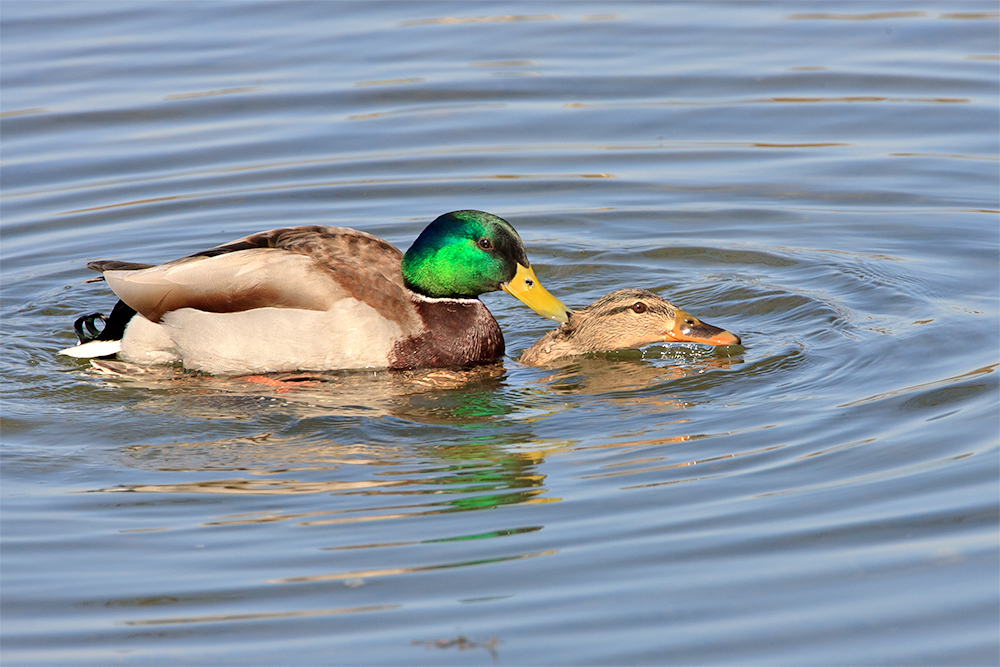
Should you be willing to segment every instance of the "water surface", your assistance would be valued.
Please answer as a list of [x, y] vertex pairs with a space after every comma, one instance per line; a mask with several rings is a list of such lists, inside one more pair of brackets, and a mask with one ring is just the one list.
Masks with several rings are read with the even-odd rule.
[[[4, 3], [2, 18], [2, 573], [2, 656], [5, 664], [993, 664], [1000, 663], [998, 389], [1000, 43], [996, 3], [238, 3]], [[582, 358], [553, 369], [527, 368], [515, 359], [552, 325], [502, 293], [482, 297], [504, 330], [509, 354], [500, 365], [467, 371], [341, 373], [290, 388], [161, 368], [123, 379], [55, 353], [73, 342], [73, 318], [112, 306], [113, 297], [84, 267], [92, 259], [161, 262], [278, 225], [331, 224], [361, 228], [405, 248], [434, 216], [463, 207], [492, 211], [516, 225], [542, 282], [570, 306], [581, 306], [618, 287], [644, 287], [743, 337], [743, 349], [667, 346]]]

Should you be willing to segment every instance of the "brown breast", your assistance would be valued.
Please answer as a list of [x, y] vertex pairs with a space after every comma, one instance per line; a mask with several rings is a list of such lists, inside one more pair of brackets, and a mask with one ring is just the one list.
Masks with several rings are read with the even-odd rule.
[[424, 325], [423, 333], [405, 339], [397, 343], [389, 357], [389, 367], [395, 369], [450, 367], [488, 363], [499, 360], [504, 355], [505, 347], [502, 333], [496, 321], [486, 307], [479, 300], [419, 300], [414, 304], [418, 315]]

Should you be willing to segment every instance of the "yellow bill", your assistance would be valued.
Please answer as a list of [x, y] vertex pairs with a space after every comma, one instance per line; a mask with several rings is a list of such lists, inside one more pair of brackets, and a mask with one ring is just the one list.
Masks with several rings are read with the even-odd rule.
[[500, 285], [503, 290], [521, 301], [541, 316], [563, 323], [568, 322], [570, 310], [543, 287], [536, 277], [533, 269], [518, 264], [517, 272], [511, 280]]

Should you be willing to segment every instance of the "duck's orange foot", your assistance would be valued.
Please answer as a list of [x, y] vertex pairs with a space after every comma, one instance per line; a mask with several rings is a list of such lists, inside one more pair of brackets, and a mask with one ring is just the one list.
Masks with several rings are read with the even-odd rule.
[[261, 384], [275, 388], [277, 393], [289, 391], [295, 391], [303, 387], [310, 387], [319, 384], [318, 380], [308, 379], [311, 376], [296, 376], [290, 379], [284, 380], [262, 375], [243, 376], [240, 379], [247, 382]]

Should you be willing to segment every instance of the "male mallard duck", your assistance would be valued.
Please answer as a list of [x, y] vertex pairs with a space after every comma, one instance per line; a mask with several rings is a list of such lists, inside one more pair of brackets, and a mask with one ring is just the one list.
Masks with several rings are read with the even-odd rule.
[[[477, 296], [501, 288], [542, 315], [565, 323], [569, 310], [538, 283], [516, 230], [505, 220], [486, 212], [465, 210], [443, 214], [424, 229], [405, 255], [387, 241], [349, 228], [314, 226], [278, 229], [256, 234], [158, 266], [109, 261], [91, 262], [87, 267], [100, 272], [120, 300], [108, 318], [98, 314], [77, 319], [76, 327], [81, 343], [60, 353], [83, 358], [116, 354], [123, 360], [148, 364], [181, 361], [186, 368], [217, 374], [246, 374], [296, 370], [328, 370], [369, 367], [397, 369], [458, 366], [500, 360], [506, 348], [497, 322]], [[97, 318], [106, 322], [102, 332], [93, 324]]]
[[541, 338], [523, 354], [519, 361], [527, 365], [540, 366], [560, 358], [588, 353], [637, 348], [660, 342], [695, 342], [718, 346], [741, 344], [741, 340], [737, 335], [698, 320], [654, 293], [643, 289], [622, 289], [610, 293], [582, 309], [572, 311], [568, 321]]

